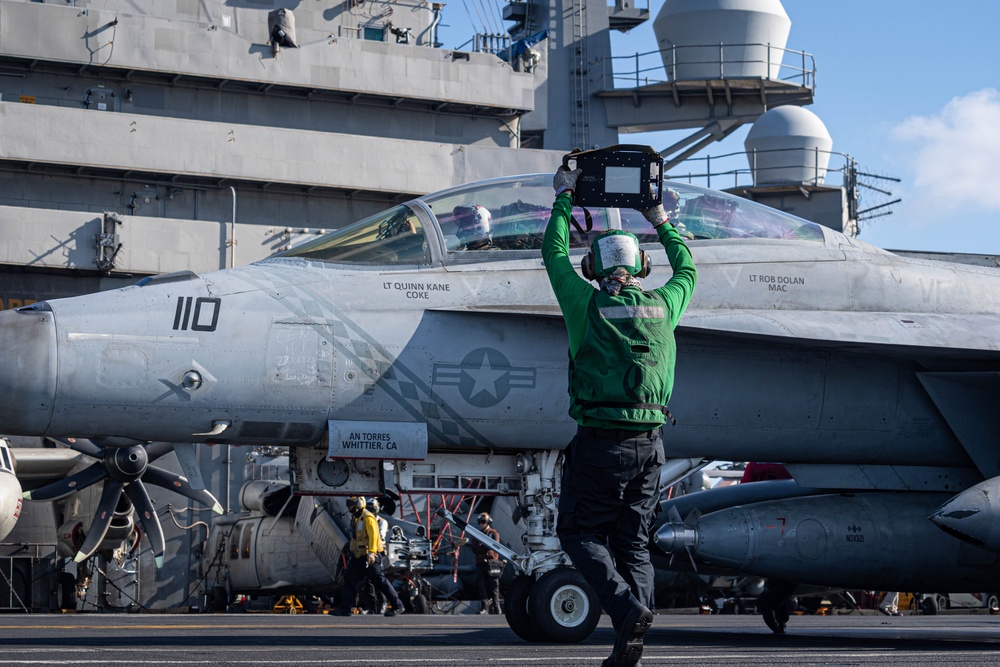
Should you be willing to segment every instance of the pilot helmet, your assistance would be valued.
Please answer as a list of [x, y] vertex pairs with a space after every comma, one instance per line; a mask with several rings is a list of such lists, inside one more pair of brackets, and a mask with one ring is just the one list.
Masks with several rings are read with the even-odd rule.
[[492, 522], [491, 516], [486, 512], [482, 512], [479, 516], [477, 520], [478, 524], [485, 524], [486, 526], [490, 526]]
[[459, 241], [470, 249], [480, 248], [490, 244], [492, 231], [491, 224], [492, 216], [488, 209], [478, 204], [474, 204], [470, 206], [457, 206], [452, 210], [456, 227], [456, 235]]
[[379, 513], [381, 510], [380, 502], [374, 498], [367, 502], [367, 506], [370, 511], [374, 513]]
[[352, 496], [347, 499], [347, 509], [354, 515], [358, 515], [366, 508], [366, 502], [364, 497], [360, 496]]
[[650, 262], [648, 256], [639, 246], [637, 237], [630, 232], [618, 229], [612, 229], [604, 232], [594, 239], [589, 253], [584, 258], [581, 265], [584, 277], [590, 280], [596, 280], [611, 275], [617, 268], [623, 268], [634, 277], [645, 278], [650, 272]]

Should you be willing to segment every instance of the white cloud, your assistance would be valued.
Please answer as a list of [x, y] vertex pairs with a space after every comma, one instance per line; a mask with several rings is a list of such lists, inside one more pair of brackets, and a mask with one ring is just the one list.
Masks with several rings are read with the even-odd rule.
[[990, 88], [952, 99], [937, 115], [910, 117], [892, 130], [892, 138], [912, 156], [913, 177], [906, 189], [911, 193], [910, 203], [922, 208], [926, 206], [938, 211], [962, 208], [976, 208], [982, 211], [1000, 211], [1000, 91]]

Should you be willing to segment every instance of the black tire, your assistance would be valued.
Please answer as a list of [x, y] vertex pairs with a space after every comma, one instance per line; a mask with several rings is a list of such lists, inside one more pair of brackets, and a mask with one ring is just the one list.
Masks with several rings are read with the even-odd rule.
[[503, 612], [508, 624], [515, 634], [525, 641], [532, 642], [541, 641], [538, 629], [531, 621], [528, 611], [529, 599], [535, 584], [534, 578], [530, 576], [517, 575], [512, 582], [504, 597]]
[[412, 613], [419, 614], [427, 614], [431, 612], [431, 607], [426, 597], [422, 594], [413, 595], [411, 602], [412, 606]]
[[228, 595], [224, 586], [215, 586], [210, 590], [208, 603], [210, 612], [224, 612], [227, 610], [229, 602]]
[[927, 596], [924, 596], [920, 603], [920, 607], [922, 615], [936, 615], [938, 610], [935, 596], [931, 595]]
[[68, 573], [64, 572], [59, 575], [58, 582], [58, 591], [59, 609], [66, 611], [75, 611], [77, 598], [76, 593], [76, 577]]
[[596, 594], [578, 571], [572, 568], [561, 567], [546, 573], [534, 584], [528, 603], [528, 614], [542, 640], [560, 643], [574, 643], [586, 639], [595, 629], [600, 619], [601, 607]]

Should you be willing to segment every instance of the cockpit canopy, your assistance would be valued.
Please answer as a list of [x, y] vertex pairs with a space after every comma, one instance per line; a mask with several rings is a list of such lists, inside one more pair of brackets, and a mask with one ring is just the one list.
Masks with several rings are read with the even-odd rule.
[[[280, 257], [296, 257], [321, 261], [372, 264], [431, 264], [434, 246], [440, 255], [540, 249], [553, 200], [551, 175], [535, 174], [475, 182], [418, 198], [281, 253]], [[789, 239], [822, 242], [825, 234], [819, 225], [739, 197], [682, 183], [670, 182], [665, 185], [679, 194], [678, 210], [670, 217], [683, 236], [692, 241], [712, 239]], [[586, 248], [596, 233], [618, 227], [634, 233], [641, 243], [656, 243], [656, 234], [640, 212], [632, 210], [607, 208], [589, 209], [590, 221], [582, 208], [574, 208], [570, 247]]]

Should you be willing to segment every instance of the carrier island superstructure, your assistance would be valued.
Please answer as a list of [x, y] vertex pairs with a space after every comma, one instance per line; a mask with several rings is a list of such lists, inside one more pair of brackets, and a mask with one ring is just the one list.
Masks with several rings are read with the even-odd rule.
[[[701, 9], [684, 0], [668, 0], [661, 14], [689, 40], [662, 32], [657, 43], [637, 47], [653, 57], [612, 59], [610, 31], [626, 31], [650, 19], [650, 11], [627, 0], [515, 0], [501, 8], [507, 35], [471, 35], [468, 49], [443, 48], [438, 33], [446, 12], [464, 9], [426, 0], [62, 0], [0, 0], [0, 309], [127, 285], [145, 276], [185, 270], [203, 272], [244, 264], [417, 195], [477, 179], [516, 173], [550, 171], [568, 149], [612, 145], [630, 131], [691, 128], [695, 132], [677, 150], [683, 158], [778, 105], [811, 103], [816, 70], [808, 54], [784, 51], [789, 23], [777, 0], [758, 0], [760, 23], [776, 26], [763, 38], [701, 36], [683, 23], [706, 24]], [[115, 587], [99, 605], [165, 608], [189, 603], [200, 576], [195, 552], [201, 538], [179, 528], [202, 517], [195, 511], [165, 524], [168, 540], [167, 571]], [[55, 550], [54, 527], [73, 522], [41, 517], [35, 505], [0, 551], [8, 569], [42, 567]], [[225, 447], [200, 450], [206, 482], [227, 510], [238, 511], [237, 493], [243, 480], [245, 453]], [[32, 605], [45, 607], [44, 579], [33, 571]], [[158, 506], [187, 503], [166, 497]]]

